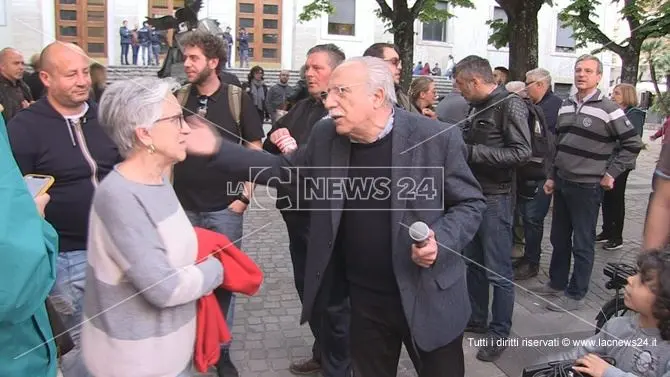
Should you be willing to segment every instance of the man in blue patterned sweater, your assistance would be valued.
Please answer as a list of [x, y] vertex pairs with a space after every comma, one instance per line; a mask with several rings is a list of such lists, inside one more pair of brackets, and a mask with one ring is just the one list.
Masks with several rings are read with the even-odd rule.
[[[574, 70], [574, 77], [577, 93], [564, 101], [558, 116], [556, 153], [550, 162], [551, 167], [544, 189], [546, 194], [554, 194], [554, 204], [552, 218], [551, 240], [553, 251], [550, 267], [550, 280], [546, 285], [536, 288], [535, 292], [542, 295], [561, 295], [560, 299], [546, 308], [553, 311], [574, 310], [581, 308], [588, 289], [593, 266], [596, 229], [599, 210], [604, 190], [612, 190], [617, 175], [632, 167], [642, 146], [642, 141], [620, 108], [597, 89], [602, 73], [602, 64], [596, 56], [585, 55], [578, 58]], [[568, 281], [572, 258], [575, 262], [572, 277]]]

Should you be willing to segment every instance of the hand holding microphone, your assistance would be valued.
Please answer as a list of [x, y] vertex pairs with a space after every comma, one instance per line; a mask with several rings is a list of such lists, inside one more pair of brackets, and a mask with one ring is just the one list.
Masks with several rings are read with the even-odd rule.
[[437, 258], [438, 250], [434, 232], [424, 223], [424, 222], [418, 221], [409, 226], [409, 236], [414, 242], [411, 248], [411, 257], [414, 262], [421, 267], [427, 268], [433, 265]]
[[270, 135], [270, 141], [278, 147], [282, 154], [290, 153], [297, 149], [297, 143], [295, 139], [291, 136], [289, 131], [285, 128], [279, 128]]

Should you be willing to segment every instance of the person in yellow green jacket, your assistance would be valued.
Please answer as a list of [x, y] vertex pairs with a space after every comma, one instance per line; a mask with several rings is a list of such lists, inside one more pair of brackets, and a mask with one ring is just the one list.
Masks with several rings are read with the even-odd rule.
[[55, 377], [57, 372], [56, 347], [45, 303], [48, 294], [54, 284], [56, 275], [56, 259], [58, 240], [56, 231], [42, 217], [49, 198], [46, 193], [33, 199], [12, 156], [4, 120], [0, 116], [0, 377]]

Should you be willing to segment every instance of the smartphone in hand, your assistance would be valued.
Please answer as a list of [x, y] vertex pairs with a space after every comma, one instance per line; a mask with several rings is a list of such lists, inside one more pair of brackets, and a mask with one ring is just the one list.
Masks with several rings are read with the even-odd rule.
[[23, 177], [25, 181], [29, 191], [34, 198], [42, 194], [46, 193], [55, 181], [55, 177], [47, 175], [29, 174]]

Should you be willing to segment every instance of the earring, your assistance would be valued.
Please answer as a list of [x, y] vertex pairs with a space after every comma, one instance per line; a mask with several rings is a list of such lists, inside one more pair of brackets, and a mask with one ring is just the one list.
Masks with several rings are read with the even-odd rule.
[[151, 144], [146, 148], [148, 149], [148, 153], [151, 154], [155, 153], [156, 151], [155, 145]]

